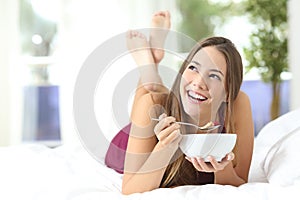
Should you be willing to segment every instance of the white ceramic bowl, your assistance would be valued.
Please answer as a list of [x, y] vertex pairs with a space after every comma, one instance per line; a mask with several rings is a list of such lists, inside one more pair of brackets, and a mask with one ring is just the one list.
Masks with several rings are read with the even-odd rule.
[[214, 157], [217, 161], [221, 161], [226, 155], [227, 154], [232, 151], [236, 142], [236, 134], [235, 134], [213, 133], [215, 134], [191, 134], [183, 135], [183, 137], [179, 145], [180, 148], [185, 155], [189, 157], [201, 157], [205, 159], [205, 161], [209, 161], [205, 158], [210, 155]]

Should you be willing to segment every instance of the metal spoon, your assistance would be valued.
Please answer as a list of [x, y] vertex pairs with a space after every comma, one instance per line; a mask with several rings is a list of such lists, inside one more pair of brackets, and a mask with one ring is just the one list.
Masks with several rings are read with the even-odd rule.
[[[192, 126], [201, 130], [208, 131], [214, 130], [221, 126], [222, 125], [215, 125], [207, 127], [206, 128], [206, 124], [205, 126], [201, 126], [201, 127], [191, 123], [183, 122], [174, 122], [181, 125], [185, 125]], [[151, 118], [151, 120], [156, 121], [160, 121], [159, 119], [155, 118]]]

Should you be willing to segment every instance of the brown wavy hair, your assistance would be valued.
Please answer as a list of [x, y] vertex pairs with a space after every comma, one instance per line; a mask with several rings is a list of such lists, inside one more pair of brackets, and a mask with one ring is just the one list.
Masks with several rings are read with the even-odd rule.
[[[191, 51], [183, 63], [180, 69], [169, 94], [166, 101], [165, 107], [167, 115], [175, 117], [176, 121], [185, 120], [189, 119], [189, 117], [182, 109], [182, 104], [180, 96], [180, 84], [183, 72], [187, 67], [192, 60], [196, 53], [200, 50], [205, 47], [214, 47], [223, 54], [226, 61], [227, 73], [226, 72], [225, 82], [226, 98], [227, 102], [223, 102], [218, 110], [218, 119], [221, 124], [226, 127], [226, 133], [234, 133], [235, 131], [234, 125], [232, 121], [233, 117], [233, 103], [239, 93], [243, 78], [243, 66], [241, 57], [234, 44], [230, 40], [223, 37], [210, 37], [196, 44]], [[166, 170], [165, 174], [161, 182], [161, 187], [167, 187], [170, 183], [179, 169], [182, 164], [185, 156], [181, 153], [179, 157], [177, 153], [176, 159], [173, 156], [172, 162], [168, 166]], [[186, 131], [182, 126], [181, 131], [184, 135]]]

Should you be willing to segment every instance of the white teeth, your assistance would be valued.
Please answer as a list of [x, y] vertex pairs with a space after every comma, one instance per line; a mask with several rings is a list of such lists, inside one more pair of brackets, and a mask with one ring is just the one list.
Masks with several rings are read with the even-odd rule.
[[206, 100], [206, 97], [200, 95], [192, 91], [188, 91], [188, 95], [192, 97], [193, 98], [201, 100]]

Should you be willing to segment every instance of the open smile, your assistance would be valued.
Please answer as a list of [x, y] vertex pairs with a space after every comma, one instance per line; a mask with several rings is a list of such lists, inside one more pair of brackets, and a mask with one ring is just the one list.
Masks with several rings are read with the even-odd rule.
[[188, 90], [187, 93], [189, 99], [194, 103], [200, 103], [207, 100], [208, 98], [194, 91], [190, 90]]

